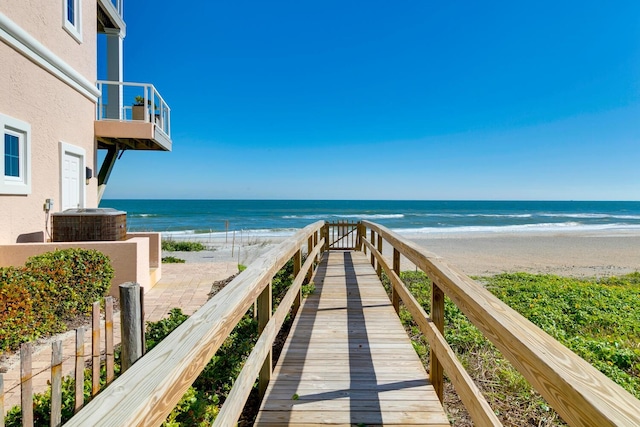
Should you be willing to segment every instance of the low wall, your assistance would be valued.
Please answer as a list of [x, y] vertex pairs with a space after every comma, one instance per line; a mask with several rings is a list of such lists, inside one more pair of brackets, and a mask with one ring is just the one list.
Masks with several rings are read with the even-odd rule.
[[29, 243], [6, 245], [0, 245], [0, 266], [22, 266], [29, 257], [58, 249], [74, 248], [95, 249], [108, 256], [114, 269], [114, 276], [111, 284], [110, 295], [118, 296], [118, 285], [127, 282], [137, 282], [147, 290], [154, 286], [161, 274], [161, 264], [160, 233], [137, 233], [127, 235], [127, 240], [121, 241], [75, 242]]

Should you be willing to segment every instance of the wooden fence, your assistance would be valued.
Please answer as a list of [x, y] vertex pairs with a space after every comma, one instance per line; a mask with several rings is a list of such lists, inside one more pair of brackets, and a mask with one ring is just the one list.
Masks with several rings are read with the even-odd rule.
[[[95, 396], [101, 390], [101, 367], [105, 366], [104, 387], [108, 386], [115, 378], [114, 367], [115, 362], [114, 337], [113, 298], [109, 296], [104, 299], [104, 345], [101, 350], [101, 314], [99, 301], [92, 303], [91, 328], [91, 350], [90, 354], [85, 354], [85, 327], [75, 329], [75, 354], [63, 356], [63, 342], [59, 340], [52, 343], [52, 351], [51, 364], [39, 372], [34, 372], [32, 361], [33, 357], [33, 343], [23, 343], [20, 348], [20, 386], [22, 427], [30, 427], [34, 425], [33, 397], [34, 393], [33, 377], [44, 371], [50, 370], [51, 400], [51, 406], [50, 410], [51, 426], [60, 426], [62, 414], [62, 398], [63, 360], [75, 358], [74, 377], [75, 381], [74, 400], [74, 413], [80, 411], [85, 404], [84, 389], [86, 365], [86, 359], [90, 356], [91, 397]], [[142, 335], [144, 322], [142, 306], [142, 298], [143, 292], [139, 285], [134, 283], [121, 284], [121, 302], [132, 302], [136, 306], [122, 309], [120, 313], [138, 312], [142, 314], [133, 325], [125, 317], [120, 324], [126, 326], [123, 330], [123, 338], [132, 334], [124, 330], [128, 328]], [[0, 374], [0, 414], [4, 414], [4, 383], [2, 374]], [[134, 298], [123, 298], [122, 287], [133, 290]], [[4, 427], [4, 416], [0, 416], [0, 427]]]
[[[99, 426], [103, 425], [140, 426], [155, 426], [161, 424], [251, 306], [257, 301], [257, 317], [260, 336], [219, 413], [214, 425], [234, 425], [237, 421], [257, 377], [260, 391], [265, 391], [272, 369], [271, 349], [289, 311], [294, 313], [301, 300], [301, 286], [310, 273], [320, 252], [325, 245], [324, 237], [317, 238], [325, 222], [320, 221], [306, 227], [284, 242], [258, 259], [142, 358], [140, 363], [136, 363], [90, 402], [65, 425], [70, 426]], [[275, 312], [272, 312], [272, 292], [271, 281], [277, 272], [292, 258], [294, 262], [294, 280]], [[307, 258], [302, 266], [302, 249], [306, 242]]]
[[[640, 426], [640, 401], [496, 297], [479, 284], [422, 247], [375, 223], [363, 221], [360, 230], [363, 245], [371, 251], [371, 261], [380, 276], [383, 270], [392, 284], [392, 301], [397, 312], [401, 300], [429, 342], [431, 350], [430, 361], [430, 378], [441, 400], [443, 396], [443, 370], [446, 372], [462, 401], [477, 425], [502, 425], [447, 343], [444, 337], [444, 296], [449, 297], [467, 317], [502, 353], [562, 417], [571, 426]], [[401, 254], [428, 275], [432, 283], [431, 314], [427, 314], [410, 293], [399, 277]], [[383, 255], [383, 240], [392, 250], [392, 264]], [[367, 228], [370, 238], [366, 239]]]

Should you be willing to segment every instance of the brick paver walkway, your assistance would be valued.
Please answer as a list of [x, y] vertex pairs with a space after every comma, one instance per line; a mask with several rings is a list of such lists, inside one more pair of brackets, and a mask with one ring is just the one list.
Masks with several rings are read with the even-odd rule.
[[[156, 321], [165, 317], [172, 308], [179, 307], [187, 314], [192, 314], [206, 302], [213, 283], [227, 278], [237, 273], [237, 262], [217, 262], [209, 263], [164, 264], [162, 278], [153, 288], [145, 292], [144, 299], [145, 321]], [[48, 386], [46, 382], [50, 380], [51, 345], [41, 345], [35, 348], [32, 363], [34, 392], [44, 392]], [[5, 366], [9, 370], [3, 374], [5, 394], [4, 405], [4, 415], [12, 407], [20, 404], [20, 368], [19, 359], [8, 361]], [[75, 330], [54, 337], [63, 341], [63, 375], [69, 375], [74, 372], [75, 360]], [[119, 313], [114, 313], [114, 344], [120, 344], [120, 320]], [[90, 360], [91, 348], [91, 331], [88, 327], [85, 336], [85, 351], [86, 359]], [[104, 321], [101, 326], [101, 347], [104, 351]]]

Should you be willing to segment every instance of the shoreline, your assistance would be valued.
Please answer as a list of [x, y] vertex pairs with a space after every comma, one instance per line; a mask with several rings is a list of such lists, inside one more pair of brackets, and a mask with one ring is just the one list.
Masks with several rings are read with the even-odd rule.
[[[553, 231], [441, 233], [398, 233], [443, 259], [446, 263], [470, 276], [483, 276], [503, 273], [522, 272], [578, 277], [604, 277], [621, 275], [640, 271], [640, 230], [609, 229], [596, 231], [571, 230]], [[231, 235], [198, 234], [186, 235], [176, 240], [198, 241], [206, 245], [210, 250], [199, 252], [178, 252], [164, 253], [184, 259], [189, 263], [223, 262], [234, 261], [240, 264], [248, 265], [288, 237], [284, 235], [265, 235], [244, 232], [233, 240]], [[402, 257], [401, 269], [406, 270], [416, 269], [414, 265]], [[383, 251], [386, 257], [390, 257], [390, 247]]]

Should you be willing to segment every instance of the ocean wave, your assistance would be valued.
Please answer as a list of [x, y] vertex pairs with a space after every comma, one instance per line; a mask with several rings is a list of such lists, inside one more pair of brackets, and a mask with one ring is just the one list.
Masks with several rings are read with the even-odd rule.
[[610, 224], [584, 224], [577, 222], [564, 222], [560, 223], [546, 223], [498, 226], [470, 226], [448, 227], [397, 228], [392, 230], [400, 234], [443, 234], [466, 233], [479, 233], [524, 232], [528, 231], [532, 232], [575, 231], [592, 231], [615, 230], [640, 230], [640, 225], [633, 225], [624, 223]]
[[418, 213], [411, 215], [418, 217], [430, 217], [453, 218], [472, 218], [476, 217], [497, 218], [530, 218], [534, 216], [531, 214], [480, 214], [476, 213], [470, 214], [464, 214], [442, 213]]
[[330, 214], [296, 215], [292, 215], [282, 216], [283, 219], [300, 219], [317, 220], [331, 218], [338, 218], [371, 219], [400, 219], [405, 217], [405, 214], [396, 214]]
[[615, 214], [593, 213], [577, 213], [573, 214], [569, 213], [541, 213], [537, 215], [541, 217], [560, 218], [589, 219], [617, 219], [636, 220], [640, 220], [640, 215], [621, 215]]
[[247, 237], [286, 237], [292, 235], [300, 229], [292, 228], [278, 228], [276, 229], [264, 229], [232, 230], [227, 232], [223, 231], [190, 230], [170, 231], [165, 231], [161, 232], [162, 238], [189, 239], [187, 238], [199, 239], [211, 237], [212, 238], [217, 238], [226, 236], [231, 237], [235, 233], [236, 238]]
[[154, 214], [145, 214], [147, 213], [135, 214], [127, 213], [127, 216], [133, 218], [141, 218], [156, 217], [160, 215]]

